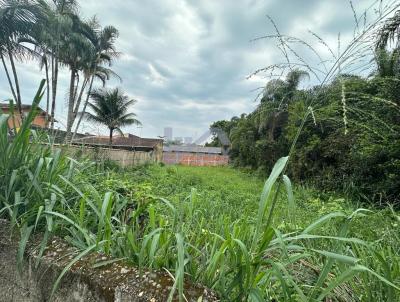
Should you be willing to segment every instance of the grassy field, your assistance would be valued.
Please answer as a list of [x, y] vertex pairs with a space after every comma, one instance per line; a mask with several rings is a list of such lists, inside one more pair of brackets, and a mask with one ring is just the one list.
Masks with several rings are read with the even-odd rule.
[[[230, 168], [211, 168], [171, 166], [146, 166], [123, 170], [113, 164], [69, 157], [53, 146], [32, 143], [29, 125], [35, 116], [31, 113], [13, 139], [9, 141], [6, 117], [0, 115], [0, 199], [0, 217], [8, 219], [21, 236], [18, 258], [21, 262], [24, 250], [30, 235], [36, 232], [43, 234], [42, 248], [52, 236], [60, 236], [82, 251], [80, 255], [96, 251], [124, 260], [135, 266], [170, 271], [176, 281], [169, 297], [177, 297], [184, 302], [183, 280], [201, 283], [215, 291], [223, 301], [399, 301], [400, 271], [398, 214], [388, 208], [384, 210], [356, 209], [355, 203], [331, 194], [290, 184], [290, 180], [281, 173], [289, 158], [279, 159], [266, 181]], [[61, 281], [61, 275], [55, 285]]]
[[[277, 289], [269, 295], [278, 299], [311, 301], [313, 295], [317, 301], [327, 287], [332, 286], [330, 295], [336, 297], [338, 301], [391, 301], [387, 299], [398, 299], [398, 292], [371, 274], [360, 268], [356, 278], [349, 270], [356, 265], [364, 265], [398, 285], [400, 281], [398, 267], [400, 244], [398, 232], [399, 215], [389, 209], [377, 210], [357, 209], [353, 202], [328, 193], [323, 194], [311, 189], [295, 185], [293, 192], [295, 203], [295, 208], [289, 206], [286, 189], [281, 190], [273, 218], [272, 226], [281, 242], [275, 242], [270, 249], [270, 256], [283, 271], [280, 282], [275, 270], [263, 285]], [[222, 255], [216, 256], [215, 237], [225, 242], [228, 238], [240, 240], [247, 248], [252, 245], [251, 240], [257, 220], [260, 197], [264, 184], [264, 180], [228, 167], [147, 166], [127, 171], [109, 172], [106, 178], [97, 186], [104, 189], [104, 192], [112, 190], [121, 192], [136, 191], [140, 195], [148, 195], [167, 199], [179, 213], [178, 231], [183, 234], [188, 243], [186, 252], [189, 259], [185, 269], [189, 277], [213, 287], [226, 299], [239, 299], [238, 292], [230, 289], [231, 273], [228, 267], [242, 263], [238, 255], [232, 256], [224, 249], [225, 261]], [[170, 210], [159, 198], [154, 198], [149, 207], [167, 222], [174, 219]], [[293, 234], [305, 234], [304, 229], [311, 236], [300, 239], [285, 240]], [[206, 274], [214, 259], [217, 267], [212, 273]], [[322, 282], [320, 278], [325, 269], [330, 271]], [[244, 282], [250, 282], [243, 276], [239, 273]], [[334, 284], [340, 276], [344, 280]], [[223, 268], [227, 269], [226, 274], [220, 272]], [[262, 275], [263, 268], [257, 273]], [[264, 256], [268, 257], [268, 248]]]
[[[160, 166], [154, 165], [123, 172], [110, 173], [107, 182], [111, 184], [134, 184], [140, 187], [145, 186], [153, 195], [167, 199], [176, 205], [183, 203], [193, 194], [198, 201], [196, 210], [202, 212], [208, 226], [214, 226], [216, 221], [225, 219], [231, 221], [246, 218], [250, 224], [254, 222], [265, 180], [233, 168], [227, 167], [198, 167], [176, 166]], [[357, 207], [357, 203], [331, 193], [324, 193], [306, 187], [293, 185], [293, 190], [296, 207], [290, 215], [286, 193], [283, 189], [274, 217], [274, 227], [287, 230], [302, 229], [321, 217], [333, 212], [343, 212], [349, 215], [363, 206]], [[372, 210], [364, 213], [366, 217], [360, 216], [352, 222], [351, 234], [365, 240], [384, 242], [390, 245], [400, 245], [395, 239], [399, 229], [399, 216], [388, 208], [384, 210]], [[109, 185], [106, 189], [112, 189], [113, 185]]]

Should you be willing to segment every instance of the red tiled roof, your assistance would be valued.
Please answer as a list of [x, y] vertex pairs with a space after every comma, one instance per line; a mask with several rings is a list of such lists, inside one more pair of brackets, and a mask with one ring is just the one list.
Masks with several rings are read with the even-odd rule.
[[[0, 108], [3, 109], [9, 109], [9, 103], [0, 103]], [[30, 110], [32, 107], [32, 105], [22, 104], [21, 107], [21, 109], [25, 109]], [[39, 107], [36, 108], [41, 112], [44, 112], [44, 110]], [[15, 111], [17, 107], [14, 103], [14, 109]]]
[[[37, 108], [38, 112], [38, 116], [42, 116], [46, 117], [47, 114], [50, 117], [50, 114], [48, 114], [43, 109], [38, 106]], [[5, 110], [9, 110], [9, 103], [0, 103], [0, 109]], [[32, 105], [22, 104], [21, 109], [24, 110], [30, 111], [32, 109]], [[18, 111], [17, 110], [17, 108], [15, 104], [14, 106], [14, 112]], [[55, 122], [59, 122], [55, 119], [54, 120]]]

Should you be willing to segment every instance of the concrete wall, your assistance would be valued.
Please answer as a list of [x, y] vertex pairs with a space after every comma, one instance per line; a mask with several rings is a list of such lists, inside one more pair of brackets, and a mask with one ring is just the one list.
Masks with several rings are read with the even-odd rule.
[[229, 161], [229, 156], [226, 155], [214, 154], [198, 153], [180, 152], [163, 152], [163, 163], [168, 164], [179, 164], [191, 166], [223, 166], [228, 165]]
[[86, 156], [94, 160], [104, 160], [108, 159], [114, 161], [123, 167], [127, 167], [147, 163], [153, 163], [162, 161], [162, 154], [156, 149], [149, 151], [138, 151], [119, 149], [114, 149], [98, 147], [80, 146], [69, 146], [67, 151], [73, 155]]
[[[0, 301], [9, 302], [40, 302], [44, 301], [65, 302], [78, 302], [82, 301], [95, 302], [99, 301], [110, 302], [116, 301], [120, 302], [137, 301], [167, 301], [173, 282], [172, 278], [164, 271], [151, 271], [144, 269], [140, 275], [138, 268], [130, 266], [122, 262], [116, 262], [100, 267], [94, 268], [93, 265], [102, 261], [108, 261], [112, 258], [96, 253], [87, 255], [73, 265], [66, 273], [61, 281], [58, 289], [50, 301], [50, 297], [54, 283], [62, 271], [79, 252], [76, 248], [70, 246], [60, 238], [52, 238], [37, 267], [36, 263], [39, 259], [37, 255], [40, 245], [40, 234], [36, 239], [30, 240], [21, 270], [17, 270], [16, 256], [18, 249], [18, 239], [11, 236], [10, 225], [8, 221], [0, 220]], [[219, 301], [213, 292], [202, 286], [185, 282], [184, 290], [187, 301], [192, 302], [202, 301], [204, 302]], [[172, 301], [179, 301], [176, 295]]]

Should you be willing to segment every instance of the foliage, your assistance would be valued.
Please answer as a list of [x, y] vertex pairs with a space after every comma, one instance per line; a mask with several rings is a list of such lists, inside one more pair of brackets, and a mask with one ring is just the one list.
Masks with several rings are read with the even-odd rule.
[[[28, 238], [35, 232], [43, 232], [42, 253], [51, 235], [60, 236], [81, 250], [55, 282], [54, 292], [63, 275], [75, 260], [93, 250], [125, 260], [141, 268], [166, 269], [176, 276], [169, 300], [175, 296], [184, 301], [183, 279], [202, 283], [217, 292], [223, 301], [399, 301], [400, 282], [398, 225], [400, 221], [398, 213], [391, 208], [382, 210], [354, 209], [354, 204], [332, 193], [317, 191], [299, 186], [293, 188], [290, 179], [309, 179], [327, 189], [341, 186], [370, 196], [379, 195], [392, 199], [398, 192], [398, 105], [398, 81], [392, 77], [375, 76], [368, 78], [342, 74], [340, 60], [331, 68], [336, 72], [328, 72], [321, 85], [308, 89], [299, 89], [298, 85], [305, 72], [291, 68], [285, 79], [278, 79], [267, 85], [259, 106], [253, 113], [218, 124], [231, 135], [232, 143], [232, 156], [238, 164], [258, 168], [269, 175], [264, 185], [257, 177], [227, 168], [199, 168], [147, 166], [129, 170], [115, 169], [107, 162], [100, 165], [68, 157], [55, 147], [37, 144], [35, 133], [29, 128], [43, 93], [43, 81], [34, 101], [32, 110], [17, 133], [10, 135], [7, 126], [8, 116], [0, 114], [0, 191], [0, 217], [7, 219], [22, 232], [17, 260], [22, 261]], [[92, 110], [107, 112], [103, 118], [108, 120], [107, 102], [100, 101]], [[71, 77], [76, 77], [77, 62], [71, 57], [68, 65], [72, 68]], [[115, 96], [126, 106], [127, 100], [116, 92]], [[388, 174], [384, 179], [376, 176], [382, 169]], [[66, 24], [87, 26], [75, 23], [68, 16]], [[63, 15], [73, 13], [74, 1], [67, 1], [73, 7]], [[281, 47], [287, 49], [280, 35]], [[310, 67], [306, 74], [316, 74]], [[112, 127], [121, 124], [110, 123], [110, 137]], [[56, 54], [63, 48], [56, 46]]]
[[[312, 301], [320, 301], [327, 298], [340, 301], [344, 290], [349, 297], [365, 297], [382, 300], [398, 297], [399, 269], [390, 263], [398, 263], [398, 240], [391, 241], [395, 233], [390, 226], [398, 220], [397, 213], [370, 213], [366, 210], [355, 211], [341, 201], [323, 202], [307, 189], [298, 188], [293, 192], [289, 179], [285, 176], [288, 201], [278, 185], [288, 158], [279, 159], [265, 185], [260, 198], [258, 198], [262, 183], [259, 179], [227, 168], [196, 168], [147, 166], [125, 171], [101, 170], [89, 162], [80, 163], [63, 155], [60, 150], [31, 143], [32, 133], [29, 127], [35, 113], [34, 109], [27, 118], [20, 130], [10, 142], [7, 129], [7, 116], [1, 115], [0, 143], [1, 187], [0, 214], [21, 230], [19, 261], [23, 259], [23, 253], [30, 235], [35, 231], [44, 231], [41, 252], [52, 235], [61, 236], [81, 250], [63, 272], [82, 256], [94, 249], [140, 266], [158, 269], [164, 268], [174, 273], [176, 282], [171, 293], [183, 298], [182, 284], [184, 277], [202, 283], [217, 291], [224, 301], [262, 301], [266, 299]], [[373, 235], [362, 227], [366, 219], [376, 225]], [[42, 94], [43, 82], [33, 106], [37, 106]], [[55, 283], [55, 288], [60, 282], [62, 273]], [[374, 291], [368, 290], [372, 283]], [[376, 242], [369, 245], [366, 240]], [[296, 198], [298, 206], [292, 203]]]
[[[24, 0], [20, 1], [4, 0], [0, 3], [0, 52], [3, 68], [6, 74], [12, 95], [17, 105], [17, 109], [21, 113], [21, 103], [20, 85], [14, 60], [26, 61], [33, 58], [38, 61], [41, 68], [45, 70], [47, 99], [46, 104], [46, 111], [49, 115], [52, 129], [54, 127], [55, 109], [58, 84], [59, 71], [61, 67], [68, 67], [70, 71], [70, 80], [68, 94], [67, 134], [66, 139], [68, 143], [72, 137], [72, 127], [82, 104], [85, 111], [95, 78], [100, 80], [104, 84], [112, 76], [117, 76], [109, 67], [118, 54], [115, 48], [115, 41], [118, 36], [118, 30], [112, 26], [101, 27], [98, 20], [94, 17], [88, 21], [84, 20], [79, 16], [77, 1], [63, 0], [48, 1], [42, 0]], [[75, 134], [81, 121], [76, 122]], [[7, 64], [7, 59], [11, 67], [11, 73]], [[83, 103], [83, 98], [86, 90], [86, 98]]]
[[[336, 190], [350, 194], [355, 199], [361, 199], [379, 206], [390, 204], [399, 204], [400, 188], [400, 152], [398, 147], [400, 143], [400, 105], [398, 96], [400, 91], [398, 27], [399, 5], [397, 4], [378, 12], [376, 20], [362, 27], [357, 23], [353, 40], [341, 52], [340, 35], [337, 55], [321, 37], [311, 32], [312, 37], [332, 55], [329, 59], [322, 58], [316, 49], [312, 47], [310, 42], [281, 34], [272, 20], [276, 33], [262, 38], [278, 41], [277, 46], [282, 53], [286, 63], [271, 65], [256, 71], [252, 76], [264, 71], [270, 79], [260, 94], [260, 103], [253, 112], [233, 118], [229, 121], [218, 121], [212, 124], [210, 128], [221, 127], [230, 137], [232, 144], [230, 152], [231, 161], [235, 166], [252, 168], [262, 174], [267, 175], [277, 160], [290, 153], [292, 161], [288, 167], [288, 175], [297, 182], [305, 182], [315, 185], [322, 190]], [[313, 82], [310, 87], [305, 86], [306, 75]], [[318, 64], [308, 63], [313, 57], [319, 59]], [[306, 51], [310, 53], [306, 59], [299, 55]]]
[[112, 144], [113, 131], [116, 130], [122, 133], [120, 127], [135, 124], [139, 124], [141, 123], [135, 118], [136, 116], [133, 112], [128, 112], [130, 106], [131, 106], [137, 102], [134, 100], [129, 100], [128, 96], [123, 93], [120, 89], [116, 88], [108, 91], [106, 90], [96, 90], [91, 95], [93, 102], [88, 104], [93, 113], [87, 112], [83, 112], [85, 118], [96, 123], [106, 125], [109, 129], [109, 144]]
[[[241, 166], [247, 166], [264, 171], [269, 171], [273, 162], [289, 152], [290, 143], [296, 137], [298, 128], [312, 103], [314, 107], [299, 137], [289, 170], [291, 177], [297, 181], [306, 181], [314, 184], [323, 190], [339, 190], [353, 194], [381, 205], [386, 202], [394, 203], [398, 202], [400, 183], [399, 167], [400, 157], [398, 146], [400, 142], [399, 132], [400, 106], [397, 96], [400, 90], [400, 82], [395, 79], [376, 77], [369, 79], [357, 77], [339, 78], [331, 84], [323, 87], [324, 93], [315, 101], [313, 90], [298, 90], [284, 115], [271, 106], [267, 107], [262, 104], [251, 114], [232, 119], [225, 128], [228, 132], [232, 141], [231, 158], [234, 164]], [[344, 84], [345, 90], [347, 126], [343, 122], [342, 88]], [[266, 117], [259, 119], [260, 115]], [[260, 119], [265, 125], [260, 124]]]

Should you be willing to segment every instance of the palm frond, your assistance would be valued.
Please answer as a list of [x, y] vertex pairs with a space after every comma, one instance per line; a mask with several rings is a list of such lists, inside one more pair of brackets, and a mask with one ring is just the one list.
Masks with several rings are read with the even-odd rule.
[[386, 46], [391, 42], [395, 42], [397, 39], [397, 47], [399, 47], [400, 39], [400, 11], [397, 11], [395, 15], [389, 19], [378, 33], [378, 37], [377, 41], [376, 46], [377, 49], [381, 49], [386, 48]]
[[97, 89], [92, 92], [91, 95], [92, 102], [88, 103], [89, 108], [93, 113], [86, 115], [86, 119], [105, 125], [110, 129], [114, 129], [134, 124], [140, 124], [140, 121], [136, 119], [136, 114], [128, 111], [130, 106], [135, 104], [137, 100], [131, 99], [126, 95], [125, 95], [121, 89], [116, 88], [111, 90], [101, 89]]

